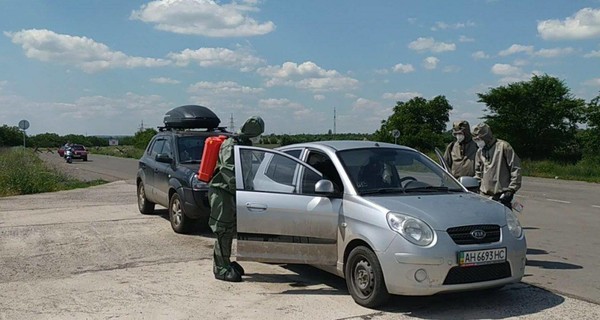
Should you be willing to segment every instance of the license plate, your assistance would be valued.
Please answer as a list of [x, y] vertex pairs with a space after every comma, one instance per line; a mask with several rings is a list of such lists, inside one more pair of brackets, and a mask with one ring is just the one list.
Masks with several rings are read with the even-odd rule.
[[506, 248], [499, 248], [495, 249], [480, 250], [470, 251], [465, 251], [459, 252], [458, 256], [459, 266], [467, 267], [468, 266], [475, 266], [495, 263], [504, 262], [506, 261]]

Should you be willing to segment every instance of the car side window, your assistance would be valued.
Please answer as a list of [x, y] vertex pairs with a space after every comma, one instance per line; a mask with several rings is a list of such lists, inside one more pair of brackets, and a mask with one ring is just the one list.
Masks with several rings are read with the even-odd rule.
[[334, 191], [337, 193], [342, 193], [344, 189], [343, 188], [343, 184], [341, 178], [330, 157], [323, 153], [317, 151], [311, 150], [308, 155], [306, 162], [310, 165], [317, 170], [322, 173], [324, 178], [331, 181], [334, 186]]
[[170, 140], [164, 140], [164, 145], [160, 153], [166, 154], [170, 156], [169, 157], [173, 158], [173, 156], [171, 142]]
[[302, 149], [292, 149], [294, 150], [289, 150], [283, 151], [283, 152], [292, 156], [299, 159], [302, 151]]
[[157, 139], [154, 143], [151, 150], [150, 155], [152, 158], [156, 157], [157, 154], [161, 153], [161, 151], [165, 143], [165, 140], [163, 139]]
[[315, 183], [320, 180], [321, 176], [307, 167], [298, 162], [284, 156], [277, 154], [260, 150], [253, 150], [241, 149], [240, 153], [242, 164], [242, 170], [244, 185], [244, 190], [294, 194], [315, 194]]

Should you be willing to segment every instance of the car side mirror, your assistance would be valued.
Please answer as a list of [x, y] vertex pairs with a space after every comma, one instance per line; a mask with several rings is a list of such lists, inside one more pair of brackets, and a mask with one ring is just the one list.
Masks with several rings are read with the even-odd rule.
[[467, 176], [463, 176], [459, 178], [459, 182], [466, 188], [471, 191], [472, 191], [479, 188], [480, 184], [479, 180], [473, 177]]
[[332, 182], [328, 180], [323, 179], [318, 181], [315, 185], [315, 192], [318, 194], [333, 194], [334, 192], [334, 187]]
[[162, 163], [166, 163], [170, 164], [174, 161], [173, 160], [169, 155], [165, 153], [160, 153], [162, 154], [157, 154], [155, 158], [156, 161]]

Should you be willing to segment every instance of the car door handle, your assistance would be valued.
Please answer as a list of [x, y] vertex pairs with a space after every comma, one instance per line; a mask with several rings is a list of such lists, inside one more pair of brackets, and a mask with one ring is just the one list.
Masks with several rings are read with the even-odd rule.
[[158, 168], [155, 168], [154, 171], [156, 173], [160, 172], [159, 171]]
[[266, 211], [268, 207], [264, 204], [252, 203], [246, 203], [246, 208], [250, 211], [255, 212]]

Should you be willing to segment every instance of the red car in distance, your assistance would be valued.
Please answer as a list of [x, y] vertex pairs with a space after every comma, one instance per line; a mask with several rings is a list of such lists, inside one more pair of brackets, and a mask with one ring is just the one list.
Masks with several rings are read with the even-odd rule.
[[[88, 152], [86, 148], [82, 145], [78, 144], [73, 144], [69, 146], [72, 148], [73, 152], [72, 156], [73, 160], [78, 158], [83, 160], [84, 161], [88, 161]], [[64, 157], [65, 150], [67, 147], [67, 145], [62, 145], [58, 150], [58, 152], [59, 156]]]

